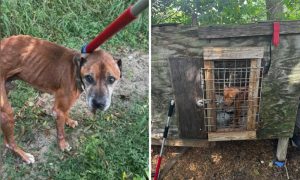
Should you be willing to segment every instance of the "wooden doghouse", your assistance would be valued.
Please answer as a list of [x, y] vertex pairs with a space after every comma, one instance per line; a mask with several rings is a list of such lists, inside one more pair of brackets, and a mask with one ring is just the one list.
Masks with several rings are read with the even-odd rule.
[[[194, 27], [170, 24], [152, 26], [152, 144], [159, 144], [164, 126], [169, 99], [175, 99], [176, 105], [176, 115], [173, 119], [170, 127], [168, 144], [176, 146], [201, 146], [208, 141], [242, 140], [259, 139], [281, 139], [280, 143], [283, 143], [283, 157], [285, 158], [284, 152], [287, 146], [287, 139], [292, 136], [296, 120], [296, 115], [299, 103], [300, 91], [300, 21], [281, 21], [280, 26], [280, 42], [278, 47], [274, 47], [272, 43], [273, 29], [273, 22], [264, 22], [241, 25], [228, 25], [201, 27]], [[235, 90], [239, 92], [233, 97], [229, 97], [228, 93]]]

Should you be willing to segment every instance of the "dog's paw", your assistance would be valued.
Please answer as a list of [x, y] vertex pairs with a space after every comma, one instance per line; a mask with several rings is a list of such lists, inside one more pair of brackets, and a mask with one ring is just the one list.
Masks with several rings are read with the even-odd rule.
[[4, 143], [6, 148], [11, 149], [12, 149], [8, 143]]
[[78, 126], [78, 122], [74, 120], [70, 119], [69, 118], [66, 122], [66, 123], [69, 127], [76, 128], [74, 127]]
[[71, 151], [72, 147], [70, 145], [66, 147], [65, 150], [67, 152]]
[[25, 156], [23, 157], [24, 161], [28, 164], [32, 164], [35, 163], [35, 159], [33, 155], [29, 153], [25, 153]]
[[63, 142], [59, 143], [59, 144], [61, 151], [65, 152], [65, 151], [69, 152], [72, 148], [67, 142]]

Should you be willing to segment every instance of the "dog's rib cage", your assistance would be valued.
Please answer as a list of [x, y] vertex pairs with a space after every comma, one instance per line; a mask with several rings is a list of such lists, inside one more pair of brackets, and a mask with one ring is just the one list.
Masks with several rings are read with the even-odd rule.
[[259, 118], [259, 110], [262, 74], [261, 61], [256, 59], [218, 59], [210, 60], [208, 59], [204, 61], [204, 67], [201, 71], [204, 78], [203, 98], [205, 103], [204, 110], [204, 116], [205, 122], [208, 132], [215, 132], [213, 131], [222, 132], [235, 131], [254, 130], [256, 122]]

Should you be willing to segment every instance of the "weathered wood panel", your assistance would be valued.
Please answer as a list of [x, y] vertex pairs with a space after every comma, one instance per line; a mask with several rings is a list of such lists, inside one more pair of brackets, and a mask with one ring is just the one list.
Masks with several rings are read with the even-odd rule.
[[[163, 129], [166, 123], [167, 113], [168, 109], [168, 105], [171, 99], [174, 99], [172, 85], [171, 86], [170, 76], [169, 61], [168, 63], [167, 58], [177, 51], [169, 49], [165, 46], [165, 48], [162, 42], [166, 43], [161, 38], [157, 36], [152, 38], [154, 42], [160, 42], [159, 45], [152, 45], [152, 49], [154, 53], [152, 54], [151, 65], [152, 66], [151, 71], [151, 84], [152, 88], [151, 103], [151, 109], [152, 137], [161, 137], [163, 133]], [[177, 119], [173, 116], [170, 122], [170, 127], [169, 136], [171, 137], [178, 138], [178, 132]]]
[[[260, 23], [256, 23], [241, 25], [224, 25], [216, 26], [200, 27], [198, 31], [199, 35], [199, 38], [206, 39], [222, 38], [237, 37], [256, 36], [269, 35], [269, 36], [273, 34], [273, 22], [262, 22]], [[280, 24], [280, 33], [281, 35], [286, 34], [300, 34], [300, 21], [281, 21]]]
[[299, 103], [300, 91], [300, 34], [298, 35], [289, 35], [281, 36], [279, 48], [272, 48], [272, 60], [270, 69], [268, 75], [264, 76], [262, 86], [262, 94], [260, 116], [260, 120], [258, 132], [258, 138], [268, 138], [291, 137], [295, 123], [296, 117], [297, 107]]
[[[270, 37], [259, 37], [247, 39], [243, 38], [237, 39], [232, 39], [231, 41], [219, 39], [218, 41], [199, 40], [196, 36], [197, 34], [186, 36], [190, 31], [198, 28], [178, 26], [174, 27], [164, 27], [160, 28], [156, 27], [152, 29], [152, 48], [151, 71], [152, 75], [151, 80], [151, 115], [152, 137], [161, 137], [165, 123], [168, 104], [171, 98], [175, 98], [171, 84], [170, 71], [168, 57], [180, 57], [185, 56], [190, 57], [194, 57], [202, 59], [203, 53], [202, 47], [207, 46], [229, 46], [233, 47], [246, 46], [252, 46], [257, 45], [266, 47], [269, 43]], [[178, 119], [176, 115], [171, 120], [171, 125], [172, 131], [170, 137], [179, 138], [178, 125]], [[269, 61], [268, 54], [269, 56], [268, 48], [266, 48], [264, 61], [267, 65]]]
[[[210, 40], [206, 39], [199, 39], [197, 33], [199, 28], [179, 26], [171, 27], [156, 27], [152, 28], [152, 62], [155, 66], [152, 65], [152, 113], [152, 130], [159, 132], [164, 128], [168, 104], [169, 100], [175, 96], [171, 85], [170, 70], [168, 61], [168, 57], [180, 57], [185, 56], [190, 57], [203, 58], [203, 47], [211, 46], [216, 47], [233, 47], [260, 46], [264, 47], [264, 57], [261, 62], [263, 66], [270, 64], [270, 44], [272, 37], [268, 36], [241, 37], [237, 38], [215, 39]], [[300, 90], [300, 34], [292, 35], [280, 35], [280, 45], [276, 48], [272, 47], [272, 60], [270, 69], [268, 75], [265, 75], [262, 83], [262, 99], [260, 105], [260, 119], [257, 134], [259, 139], [286, 137], [291, 136], [295, 122], [297, 106], [299, 102]], [[171, 127], [173, 128], [172, 137], [178, 138], [178, 127], [177, 116], [172, 121]]]
[[198, 58], [189, 58], [184, 57], [180, 58], [170, 57], [169, 59], [171, 72], [172, 82], [175, 96], [176, 108], [176, 113], [178, 118], [179, 134], [181, 138], [207, 138], [207, 136], [203, 119], [204, 119], [204, 113], [202, 108], [197, 107], [196, 103], [196, 99], [203, 96], [203, 92], [200, 88], [200, 72], [201, 66], [203, 66]]

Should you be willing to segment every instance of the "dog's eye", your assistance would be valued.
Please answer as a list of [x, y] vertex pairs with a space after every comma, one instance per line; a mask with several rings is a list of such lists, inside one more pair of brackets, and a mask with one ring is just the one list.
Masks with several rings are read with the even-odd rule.
[[87, 82], [91, 84], [94, 82], [94, 78], [90, 75], [87, 75], [84, 77]]
[[115, 81], [116, 80], [113, 76], [109, 76], [108, 78], [108, 82], [111, 84], [113, 84]]

